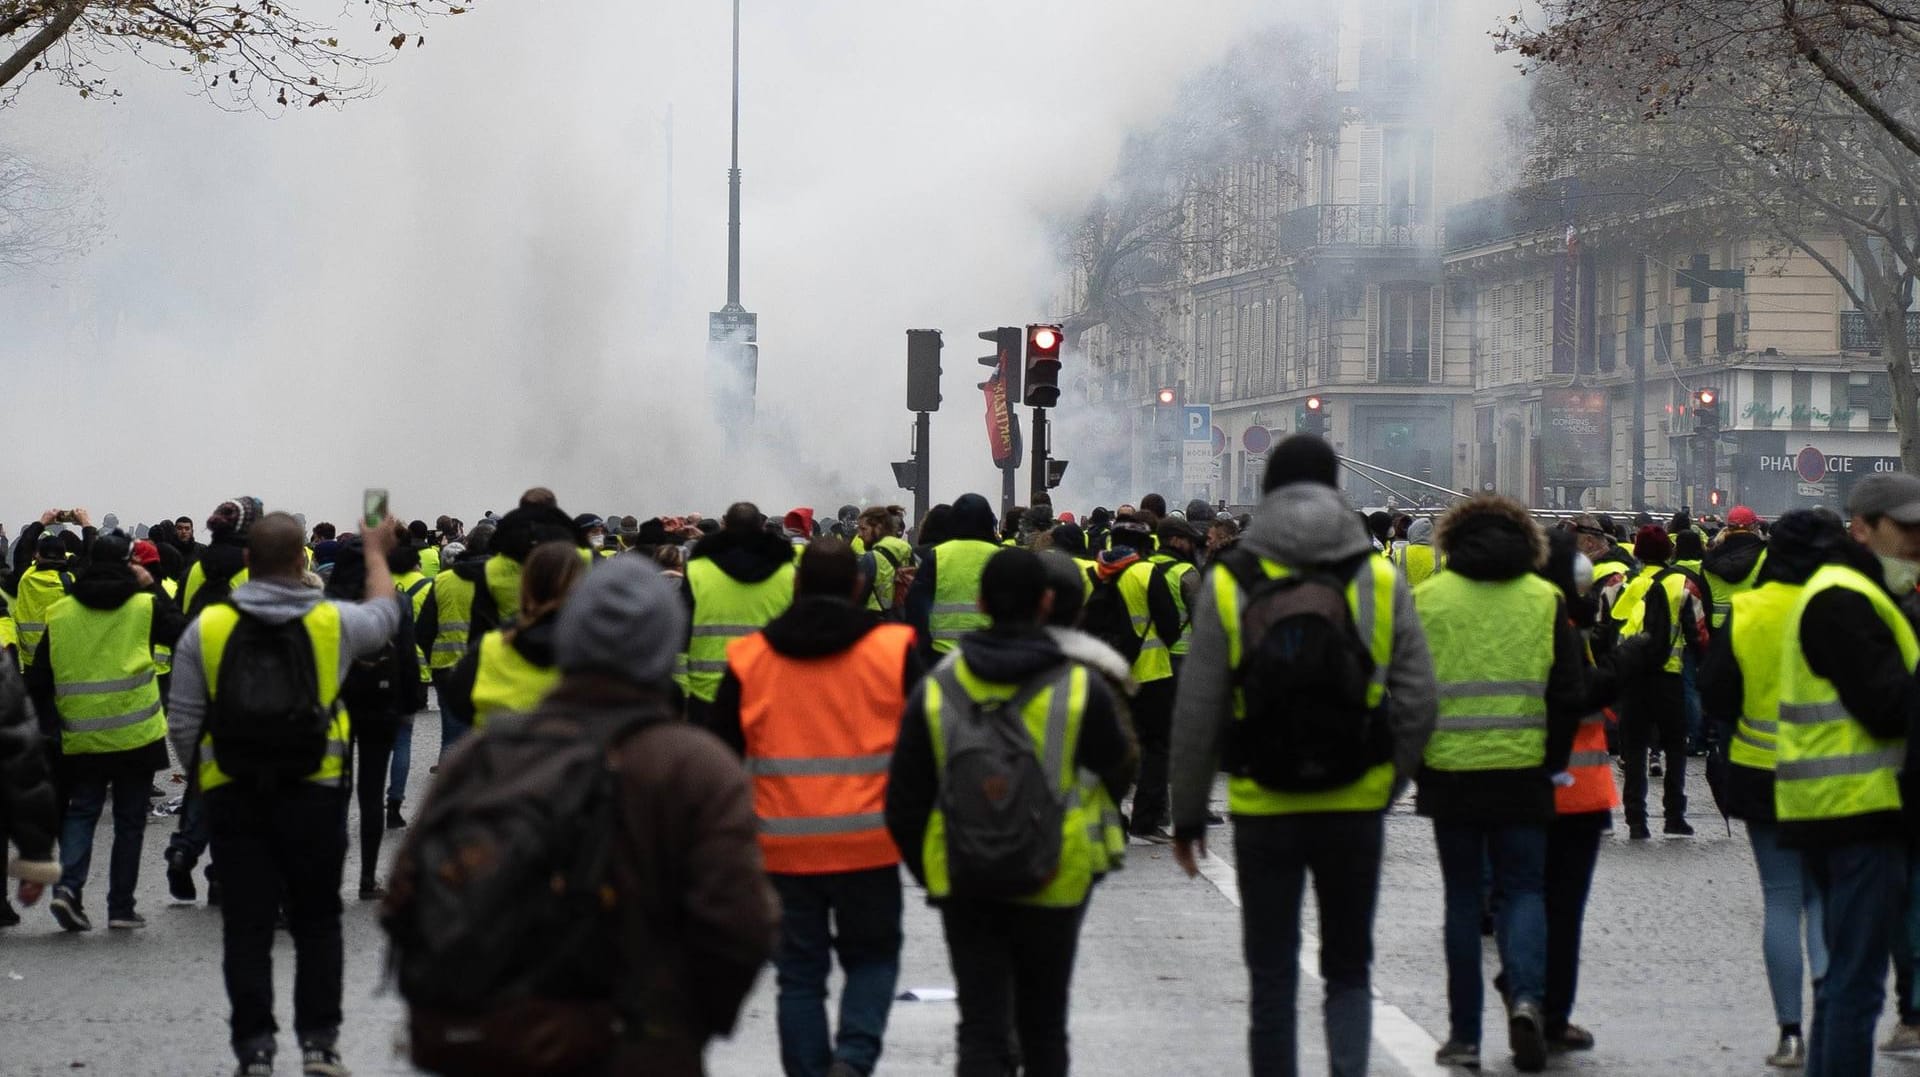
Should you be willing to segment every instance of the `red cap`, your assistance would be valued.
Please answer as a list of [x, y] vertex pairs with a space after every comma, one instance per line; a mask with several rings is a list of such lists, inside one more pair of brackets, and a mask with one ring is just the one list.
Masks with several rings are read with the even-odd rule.
[[1758, 518], [1754, 511], [1747, 506], [1739, 505], [1730, 510], [1727, 515], [1727, 522], [1729, 526], [1740, 528], [1750, 528], [1758, 525]]
[[1077, 522], [1075, 516], [1071, 511], [1066, 512], [1062, 512], [1059, 517], [1059, 522], [1069, 524]]
[[156, 564], [161, 559], [156, 546], [152, 541], [142, 539], [134, 542], [132, 546], [132, 561], [138, 564], [145, 565]]

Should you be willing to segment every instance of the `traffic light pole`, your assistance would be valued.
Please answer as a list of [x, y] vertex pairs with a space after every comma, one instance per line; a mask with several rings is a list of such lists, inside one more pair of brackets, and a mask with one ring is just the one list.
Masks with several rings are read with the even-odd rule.
[[1050, 429], [1045, 408], [1036, 407], [1032, 409], [1031, 448], [1031, 466], [1029, 507], [1050, 501], [1047, 482], [1048, 462], [1050, 451]]
[[914, 512], [908, 526], [917, 529], [930, 510], [930, 413], [925, 411], [916, 412], [916, 420], [913, 453], [914, 461]]

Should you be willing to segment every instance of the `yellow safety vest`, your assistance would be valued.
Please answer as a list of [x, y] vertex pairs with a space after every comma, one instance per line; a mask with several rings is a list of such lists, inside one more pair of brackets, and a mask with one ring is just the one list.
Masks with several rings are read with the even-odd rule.
[[1141, 685], [1172, 677], [1172, 664], [1168, 644], [1153, 626], [1150, 612], [1149, 593], [1158, 566], [1144, 559], [1126, 567], [1117, 581], [1119, 592], [1127, 607], [1133, 631], [1142, 641], [1140, 651], [1133, 663], [1132, 676]]
[[[1090, 814], [1082, 795], [1082, 779], [1073, 765], [1087, 700], [1089, 671], [1076, 663], [1052, 675], [1051, 683], [1030, 696], [1020, 713], [1048, 775], [1064, 802], [1060, 859], [1053, 879], [1037, 893], [1013, 900], [1018, 904], [1063, 908], [1084, 903], [1095, 873], [1094, 847], [1106, 844], [1098, 808]], [[975, 675], [960, 656], [925, 679], [923, 701], [937, 770], [944, 776], [947, 761], [947, 739], [942, 733], [953, 716], [945, 701], [947, 691], [961, 694], [978, 704], [1011, 701], [1023, 685], [988, 682]], [[922, 844], [922, 860], [929, 897], [942, 898], [951, 892], [944, 812], [936, 805], [928, 820]]]
[[873, 610], [892, 609], [897, 566], [910, 566], [912, 559], [912, 549], [905, 541], [895, 536], [884, 536], [876, 542], [871, 550], [874, 566], [874, 577], [866, 608]]
[[[1667, 652], [1662, 668], [1669, 673], [1680, 673], [1686, 644], [1679, 611], [1686, 598], [1687, 576], [1677, 568], [1661, 568], [1643, 572], [1640, 577], [1622, 589], [1621, 603], [1616, 603], [1613, 611], [1615, 619], [1621, 622], [1621, 637], [1637, 634], [1644, 630], [1646, 605], [1656, 586], [1661, 591], [1669, 613]], [[1622, 609], [1630, 601], [1632, 605]]]
[[1169, 652], [1172, 657], [1179, 658], [1189, 654], [1192, 634], [1191, 611], [1187, 605], [1181, 585], [1186, 575], [1194, 571], [1196, 567], [1192, 562], [1180, 559], [1167, 554], [1156, 554], [1149, 560], [1154, 564], [1165, 564], [1169, 566], [1166, 572], [1166, 582], [1181, 622], [1181, 631], [1178, 639], [1170, 644]]
[[1741, 672], [1743, 690], [1742, 707], [1728, 751], [1728, 759], [1736, 765], [1772, 772], [1776, 765], [1780, 679], [1787, 637], [1787, 624], [1804, 586], [1776, 581], [1734, 596], [1730, 604], [1733, 615], [1730, 641], [1733, 656]]
[[[325, 787], [342, 786], [350, 743], [350, 719], [345, 709], [337, 704], [340, 683], [341, 627], [338, 607], [329, 601], [319, 601], [301, 618], [315, 661], [320, 705], [333, 713], [325, 754], [318, 768], [304, 780]], [[210, 711], [217, 703], [220, 665], [241, 613], [228, 602], [209, 605], [197, 618], [201, 634], [202, 664]], [[233, 780], [218, 767], [211, 733], [203, 731], [198, 748], [200, 789], [207, 792]]]
[[481, 640], [472, 695], [473, 725], [476, 730], [484, 729], [493, 716], [508, 713], [526, 713], [536, 709], [560, 679], [559, 669], [532, 663], [507, 641], [502, 630], [494, 630], [485, 634]]
[[11, 608], [18, 640], [20, 664], [23, 670], [30, 668], [47, 626], [47, 615], [52, 606], [66, 598], [72, 578], [68, 570], [34, 567], [23, 574], [19, 581], [16, 598]]
[[[432, 578], [419, 571], [413, 571], [395, 578], [396, 588], [409, 604], [411, 620], [416, 623], [432, 588]], [[421, 683], [430, 683], [431, 673], [428, 653], [422, 649], [423, 643], [416, 637], [416, 655], [419, 662], [419, 679]]]
[[1435, 731], [1425, 750], [1424, 765], [1435, 770], [1452, 772], [1506, 770], [1542, 766], [1545, 761], [1547, 726], [1546, 688], [1553, 661], [1553, 644], [1559, 593], [1553, 585], [1531, 573], [1501, 582], [1475, 581], [1455, 573], [1440, 573], [1414, 590], [1415, 604], [1427, 636], [1435, 670], [1439, 708]]
[[[195, 562], [189, 571], [181, 590], [179, 601], [183, 611], [190, 609], [195, 595], [208, 580], [201, 562]], [[229, 578], [229, 593], [249, 580], [249, 571], [244, 565]]]
[[792, 605], [795, 569], [791, 563], [781, 565], [772, 575], [757, 583], [741, 583], [709, 558], [701, 557], [687, 563], [686, 578], [694, 599], [693, 618], [687, 650], [686, 692], [690, 697], [711, 703], [716, 697], [726, 669], [726, 648], [729, 643], [759, 630]]
[[436, 575], [431, 590], [437, 611], [436, 632], [427, 652], [428, 663], [433, 670], [452, 669], [464, 655], [470, 643], [472, 610], [476, 593], [476, 584], [461, 577], [451, 568]]
[[420, 573], [430, 578], [437, 576], [442, 569], [440, 548], [432, 546], [425, 546], [420, 551]]
[[1732, 598], [1755, 589], [1758, 576], [1766, 560], [1767, 550], [1763, 547], [1751, 570], [1742, 580], [1731, 581], [1707, 570], [1705, 574], [1709, 577], [1713, 600], [1709, 626], [1715, 633], [1723, 628], [1731, 609]]
[[150, 745], [167, 734], [151, 646], [153, 596], [138, 592], [116, 610], [97, 610], [69, 597], [57, 602], [47, 613], [47, 645], [61, 730], [61, 751], [68, 756], [125, 751]]
[[498, 612], [499, 623], [503, 624], [518, 616], [522, 564], [502, 555], [497, 554], [488, 558], [484, 567], [485, 582]]
[[1002, 548], [991, 542], [969, 539], [953, 539], [935, 546], [932, 551], [935, 579], [935, 591], [929, 622], [932, 649], [941, 655], [954, 650], [962, 636], [989, 626], [990, 618], [979, 610], [980, 585], [986, 562]]
[[[172, 647], [162, 644], [155, 644], [152, 648], [152, 654], [158, 674], [167, 676], [171, 671]], [[171, 599], [177, 599], [179, 588], [179, 581], [164, 578], [157, 580], [164, 593]]]
[[1900, 810], [1902, 804], [1898, 781], [1905, 759], [1905, 737], [1876, 738], [1848, 712], [1832, 682], [1812, 672], [1800, 644], [1801, 625], [1808, 603], [1825, 590], [1844, 587], [1865, 597], [1896, 640], [1904, 669], [1912, 669], [1920, 655], [1920, 644], [1904, 616], [1883, 588], [1851, 567], [1829, 564], [1818, 569], [1808, 580], [1788, 615], [1782, 651], [1775, 775], [1776, 814], [1781, 823], [1837, 819]]
[[1435, 572], [1435, 554], [1431, 545], [1410, 543], [1402, 552], [1401, 561], [1401, 568], [1410, 586], [1415, 586], [1432, 577]]
[[[1254, 816], [1384, 810], [1391, 797], [1394, 767], [1389, 760], [1374, 767], [1349, 786], [1313, 792], [1282, 791], [1262, 785], [1251, 777], [1237, 776], [1229, 778], [1229, 807], [1232, 814]], [[1370, 557], [1364, 559], [1345, 587], [1347, 604], [1357, 635], [1367, 645], [1374, 667], [1366, 701], [1371, 709], [1383, 705], [1386, 693], [1386, 680], [1392, 656], [1394, 601], [1397, 575], [1390, 563]], [[1226, 639], [1228, 667], [1238, 672], [1244, 665], [1247, 642], [1242, 610], [1248, 597], [1233, 572], [1221, 563], [1209, 569], [1217, 613]], [[1268, 579], [1281, 579], [1295, 574], [1288, 566], [1262, 558], [1257, 563]], [[1235, 722], [1246, 718], [1245, 696], [1236, 680], [1232, 701]]]

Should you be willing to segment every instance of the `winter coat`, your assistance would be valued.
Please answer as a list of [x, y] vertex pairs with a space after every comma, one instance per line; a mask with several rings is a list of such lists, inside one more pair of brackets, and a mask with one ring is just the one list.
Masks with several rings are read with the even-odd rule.
[[24, 683], [11, 657], [0, 651], [0, 860], [5, 858], [7, 840], [11, 840], [18, 854], [8, 865], [7, 874], [23, 880], [49, 884], [59, 881], [60, 866], [54, 855], [55, 834], [59, 825], [58, 802], [47, 761], [47, 751]]

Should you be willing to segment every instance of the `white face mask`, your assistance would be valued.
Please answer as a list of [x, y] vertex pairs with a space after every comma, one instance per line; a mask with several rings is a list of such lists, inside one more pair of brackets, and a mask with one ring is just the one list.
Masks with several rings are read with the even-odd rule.
[[1903, 595], [1914, 590], [1920, 582], [1920, 562], [1882, 555], [1877, 555], [1886, 585], [1894, 595]]
[[593, 534], [588, 537], [589, 545], [596, 549], [602, 548], [605, 542], [605, 538], [604, 534]]

